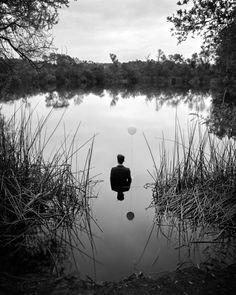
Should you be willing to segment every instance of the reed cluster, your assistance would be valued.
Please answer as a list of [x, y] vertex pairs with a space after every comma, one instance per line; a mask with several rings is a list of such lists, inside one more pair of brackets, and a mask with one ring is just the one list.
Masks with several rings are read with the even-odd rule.
[[[75, 140], [78, 128], [69, 144], [65, 139], [51, 157], [44, 158], [44, 152], [57, 126], [47, 138], [43, 131], [50, 114], [46, 118], [39, 120], [36, 129], [32, 125], [32, 113], [28, 115], [24, 112], [18, 121], [15, 113], [10, 120], [6, 120], [1, 114], [0, 119], [0, 241], [1, 261], [5, 259], [8, 264], [19, 262], [21, 267], [37, 256], [49, 258], [55, 268], [57, 258], [68, 246], [75, 247], [79, 240], [79, 231], [84, 231], [91, 235], [89, 208], [89, 199], [92, 195], [93, 182], [90, 178], [90, 168], [94, 138], [93, 137], [79, 147], [76, 147]], [[86, 162], [80, 163], [78, 153], [83, 147], [87, 149]], [[79, 163], [82, 170], [75, 172], [73, 167], [75, 163]]]
[[160, 158], [158, 166], [153, 154], [151, 148], [146, 139], [154, 164], [154, 172], [151, 174], [154, 180], [151, 185], [153, 193], [153, 206], [159, 209], [159, 212], [168, 212], [182, 220], [187, 219], [194, 222], [199, 225], [207, 224], [235, 230], [236, 224], [236, 145], [234, 140], [229, 138], [218, 140], [214, 135], [210, 133], [206, 125], [197, 120], [188, 128], [187, 137], [177, 121], [176, 125], [175, 138], [172, 142], [173, 150], [171, 160], [166, 147], [166, 141], [163, 137], [160, 152]]

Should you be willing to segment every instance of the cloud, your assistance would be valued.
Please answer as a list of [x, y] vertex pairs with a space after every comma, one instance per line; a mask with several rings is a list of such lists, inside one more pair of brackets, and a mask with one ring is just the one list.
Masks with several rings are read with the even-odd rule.
[[164, 50], [168, 50], [168, 54], [177, 52], [177, 42], [175, 38], [171, 37], [170, 30], [171, 24], [167, 23], [166, 17], [171, 14], [176, 10], [175, 0], [81, 0], [77, 1], [72, 1], [69, 8], [66, 8], [60, 11], [58, 25], [54, 28], [55, 43], [59, 50], [65, 50], [67, 47], [67, 53], [73, 56], [76, 56], [82, 59], [87, 59], [97, 61], [109, 61], [109, 52], [116, 52], [120, 57], [121, 61], [140, 59], [144, 59], [146, 55], [160, 48]]

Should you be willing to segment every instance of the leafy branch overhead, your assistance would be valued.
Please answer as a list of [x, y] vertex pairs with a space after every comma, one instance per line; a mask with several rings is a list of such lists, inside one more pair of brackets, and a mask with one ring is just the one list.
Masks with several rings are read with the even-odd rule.
[[204, 46], [207, 50], [213, 49], [218, 42], [219, 33], [225, 28], [226, 28], [235, 21], [236, 11], [236, 1], [234, 0], [184, 0], [176, 2], [180, 7], [180, 9], [176, 11], [176, 13], [168, 17], [168, 21], [172, 22], [174, 26], [171, 30], [173, 34], [177, 37], [179, 43], [186, 40], [189, 34], [195, 35], [196, 34], [203, 36]]
[[9, 1], [7, 0], [2, 0], [0, 3], [0, 57], [5, 58], [14, 57], [16, 53], [21, 57], [29, 60], [41, 56], [52, 44], [52, 38], [50, 31], [54, 25], [58, 22], [58, 10], [64, 6], [68, 6], [70, 0], [26, 0], [22, 1], [14, 0]]

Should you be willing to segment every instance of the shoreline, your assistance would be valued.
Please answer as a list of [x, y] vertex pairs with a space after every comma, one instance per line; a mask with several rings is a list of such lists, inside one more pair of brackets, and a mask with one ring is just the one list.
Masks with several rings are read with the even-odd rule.
[[44, 273], [31, 273], [22, 277], [12, 276], [6, 273], [2, 273], [0, 281], [1, 289], [0, 295], [12, 295], [16, 294], [33, 295], [73, 295], [77, 294], [86, 295], [117, 294], [121, 295], [153, 294], [167, 295], [172, 294], [228, 294], [234, 294], [236, 286], [236, 263], [220, 269], [216, 266], [203, 264], [200, 268], [194, 267], [190, 267], [175, 271], [162, 275], [157, 280], [150, 277], [146, 277], [142, 273], [132, 274], [128, 277], [116, 282], [107, 281], [99, 282], [95, 282], [92, 280], [83, 280], [71, 275], [56, 277], [52, 275]]

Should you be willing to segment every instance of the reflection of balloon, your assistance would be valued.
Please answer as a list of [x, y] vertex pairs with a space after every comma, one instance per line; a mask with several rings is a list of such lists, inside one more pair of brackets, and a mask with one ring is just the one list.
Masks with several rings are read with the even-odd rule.
[[133, 126], [129, 126], [131, 127], [128, 127], [128, 132], [130, 135], [134, 135], [136, 133], [137, 129], [137, 128]]
[[133, 220], [135, 216], [133, 212], [132, 213], [131, 211], [127, 213], [126, 216], [128, 220]]

